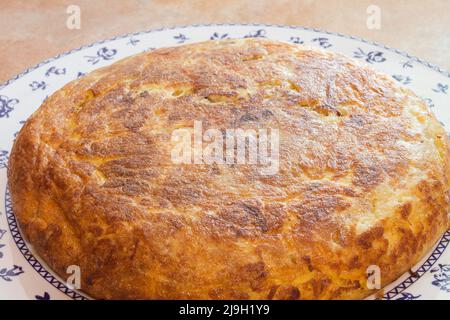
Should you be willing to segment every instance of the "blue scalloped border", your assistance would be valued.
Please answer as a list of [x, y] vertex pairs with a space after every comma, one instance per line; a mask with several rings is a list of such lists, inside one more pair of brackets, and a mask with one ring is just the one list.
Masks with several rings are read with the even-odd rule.
[[[347, 39], [355, 40], [393, 52], [423, 65], [450, 78], [450, 73], [436, 65], [430, 63], [424, 60], [411, 55], [403, 51], [389, 47], [385, 45], [363, 39], [355, 36], [351, 36], [339, 33], [326, 31], [315, 28], [274, 24], [196, 24], [192, 25], [187, 25], [153, 29], [121, 35], [111, 38], [89, 44], [63, 53], [46, 60], [36, 65], [13, 77], [0, 85], [0, 90], [4, 88], [23, 76], [40, 67], [72, 53], [101, 44], [116, 40], [148, 33], [199, 27], [229, 26], [236, 27], [236, 26], [259, 27], [265, 28], [269, 27], [309, 31], [338, 36]], [[8, 189], [6, 189], [5, 196], [5, 210], [7, 217], [9, 227], [14, 240], [18, 248], [33, 268], [48, 282], [56, 288], [73, 299], [78, 300], [87, 300], [88, 298], [75, 291], [70, 289], [45, 269], [42, 265], [32, 254], [25, 243], [18, 227], [17, 222], [12, 209], [11, 199]], [[450, 241], [450, 229], [442, 237], [434, 251], [416, 272], [388, 292], [384, 294], [383, 298], [389, 300], [401, 293], [414, 283], [433, 266], [446, 249]]]

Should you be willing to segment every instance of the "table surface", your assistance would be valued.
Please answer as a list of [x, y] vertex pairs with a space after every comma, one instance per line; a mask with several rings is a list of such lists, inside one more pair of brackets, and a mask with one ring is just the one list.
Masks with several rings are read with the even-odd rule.
[[[310, 27], [353, 35], [388, 45], [397, 48], [449, 70], [450, 66], [450, 0], [444, 0], [300, 0], [250, 0], [193, 0], [189, 1], [175, 0], [75, 0], [0, 0], [0, 44], [0, 82], [3, 82], [27, 68], [58, 54], [83, 45], [122, 34], [154, 28], [178, 25], [209, 23], [257, 23], [294, 25]], [[73, 30], [67, 28], [67, 6], [77, 4], [81, 10], [81, 28]], [[367, 8], [374, 3], [381, 9], [381, 28], [377, 30], [368, 29], [366, 22], [368, 17]]]

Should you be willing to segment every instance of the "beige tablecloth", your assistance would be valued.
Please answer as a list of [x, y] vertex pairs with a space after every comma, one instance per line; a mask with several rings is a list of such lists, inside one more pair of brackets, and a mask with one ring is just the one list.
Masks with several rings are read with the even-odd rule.
[[[167, 26], [206, 23], [256, 23], [298, 25], [317, 28], [354, 35], [385, 44], [402, 50], [450, 70], [450, 0], [375, 0], [257, 0], [195, 0], [191, 1], [167, 0], [58, 0], [0, 0], [0, 83], [27, 68], [53, 56], [76, 47], [120, 34]], [[69, 15], [66, 12], [67, 7], [74, 4], [81, 8], [81, 29], [69, 30], [65, 24]], [[381, 11], [381, 29], [368, 29], [366, 22], [368, 17], [367, 8], [371, 5], [377, 5]]]

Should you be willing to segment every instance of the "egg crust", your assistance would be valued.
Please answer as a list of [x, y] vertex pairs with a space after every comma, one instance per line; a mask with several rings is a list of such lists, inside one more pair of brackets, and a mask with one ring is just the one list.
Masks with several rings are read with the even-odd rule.
[[[82, 290], [94, 298], [109, 299], [360, 299], [374, 292], [367, 288], [367, 267], [374, 265], [380, 267], [382, 286], [390, 283], [412, 267], [434, 244], [448, 227], [449, 171], [449, 140], [443, 128], [420, 98], [385, 75], [342, 55], [297, 45], [261, 39], [238, 39], [205, 42], [144, 52], [95, 71], [68, 84], [49, 97], [28, 120], [17, 137], [10, 157], [8, 177], [14, 212], [25, 236], [42, 259], [64, 279], [69, 265], [80, 265]], [[210, 128], [279, 129], [279, 173], [264, 176], [255, 164], [176, 164], [171, 161], [171, 134], [176, 128], [193, 127], [195, 121], [202, 121], [204, 130]]]

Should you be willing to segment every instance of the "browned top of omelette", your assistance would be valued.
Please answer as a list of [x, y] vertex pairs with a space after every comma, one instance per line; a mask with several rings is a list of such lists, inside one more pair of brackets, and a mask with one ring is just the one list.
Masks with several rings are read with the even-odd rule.
[[[392, 281], [419, 260], [447, 228], [447, 196], [449, 184], [449, 142], [444, 130], [421, 99], [389, 78], [344, 56], [305, 47], [267, 40], [239, 40], [211, 41], [142, 53], [98, 70], [70, 83], [54, 94], [31, 116], [17, 138], [11, 156], [8, 175], [15, 214], [27, 238], [42, 258], [61, 276], [67, 277], [66, 268], [70, 265], [81, 266], [82, 289], [95, 298], [196, 299], [261, 299], [362, 298], [371, 293], [366, 284], [366, 269], [372, 265], [380, 266], [382, 285]], [[257, 166], [249, 164], [176, 164], [171, 161], [171, 134], [176, 128], [193, 127], [195, 121], [202, 121], [204, 131], [210, 128], [274, 128], [279, 130], [279, 171], [272, 175], [263, 175]]]

